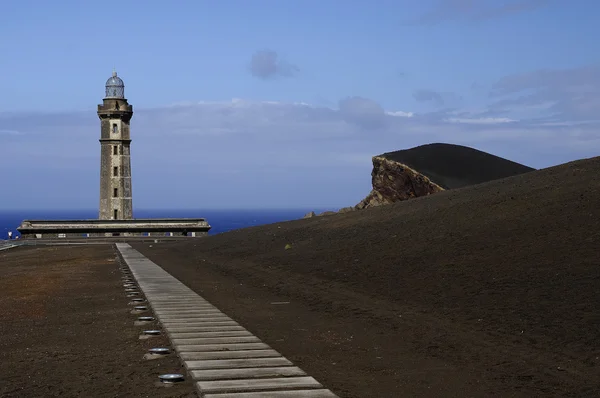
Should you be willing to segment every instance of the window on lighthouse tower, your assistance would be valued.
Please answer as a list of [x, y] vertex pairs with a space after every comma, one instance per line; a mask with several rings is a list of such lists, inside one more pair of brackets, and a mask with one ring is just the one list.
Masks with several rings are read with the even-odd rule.
[[112, 127], [113, 127], [113, 133], [116, 134], [117, 134], [118, 130], [117, 124], [115, 122]]

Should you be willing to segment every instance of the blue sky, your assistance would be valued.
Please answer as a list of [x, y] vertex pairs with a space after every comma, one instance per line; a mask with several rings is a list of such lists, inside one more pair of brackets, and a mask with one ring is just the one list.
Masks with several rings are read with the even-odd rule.
[[371, 156], [433, 142], [448, 142], [471, 146], [538, 168], [600, 154], [600, 57], [596, 43], [600, 33], [600, 3], [592, 0], [422, 0], [416, 1], [268, 0], [86, 2], [71, 0], [56, 2], [22, 0], [3, 4], [0, 24], [0, 166], [4, 171], [0, 209], [25, 208], [94, 208], [98, 206], [99, 172], [99, 121], [94, 111], [103, 98], [104, 83], [115, 67], [126, 84], [125, 94], [135, 111], [132, 121], [132, 153], [134, 208], [180, 208], [339, 207], [357, 204], [370, 190]]

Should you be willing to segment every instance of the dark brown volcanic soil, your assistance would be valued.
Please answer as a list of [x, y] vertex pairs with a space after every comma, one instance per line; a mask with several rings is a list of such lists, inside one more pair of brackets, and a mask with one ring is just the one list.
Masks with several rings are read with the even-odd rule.
[[237, 320], [342, 397], [472, 397], [597, 396], [600, 386], [600, 311], [597, 300], [600, 287], [600, 157], [368, 210], [245, 229], [186, 242], [134, 246]]
[[535, 170], [535, 169], [479, 150], [459, 145], [439, 143], [434, 143], [383, 154], [379, 156], [405, 164], [420, 173], [428, 177], [437, 184], [446, 189], [455, 189], [517, 175]]
[[197, 395], [191, 383], [187, 382], [168, 388], [155, 385], [159, 374], [182, 371], [179, 359], [172, 357], [149, 361], [142, 359], [148, 347], [164, 346], [166, 339], [162, 337], [141, 341], [137, 338], [142, 327], [134, 327], [133, 322], [137, 316], [130, 314], [129, 300], [125, 295], [113, 248], [109, 245], [93, 246], [16, 248], [0, 252], [0, 397], [193, 397]]

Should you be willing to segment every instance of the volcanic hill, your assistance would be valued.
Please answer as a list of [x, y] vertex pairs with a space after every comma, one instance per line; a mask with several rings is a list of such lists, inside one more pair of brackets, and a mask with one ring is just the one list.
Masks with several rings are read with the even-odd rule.
[[[191, 241], [154, 245], [133, 245], [342, 397], [455, 396], [594, 396], [600, 389], [600, 353], [598, 296], [600, 277], [598, 249], [600, 242], [600, 156], [410, 200], [365, 210], [243, 229]], [[445, 186], [456, 187], [483, 177], [474, 176], [461, 179], [437, 178]], [[440, 167], [426, 170], [431, 175], [438, 174], [447, 160], [439, 161]], [[514, 173], [527, 169], [514, 165]]]
[[428, 195], [449, 189], [459, 188], [533, 171], [535, 169], [488, 153], [464, 146], [440, 143], [434, 143], [416, 147], [409, 149], [386, 153], [373, 157], [372, 182], [373, 189], [366, 198], [356, 205], [354, 209], [362, 209]]

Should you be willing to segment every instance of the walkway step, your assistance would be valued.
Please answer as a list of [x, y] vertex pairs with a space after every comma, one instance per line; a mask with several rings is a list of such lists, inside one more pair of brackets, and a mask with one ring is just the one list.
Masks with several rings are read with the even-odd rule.
[[250, 332], [246, 330], [220, 330], [218, 331], [197, 331], [190, 333], [170, 333], [170, 337], [173, 339], [188, 339], [210, 337], [224, 337], [247, 336], [251, 336]]
[[225, 359], [263, 358], [272, 357], [282, 357], [277, 351], [271, 349], [257, 350], [241, 350], [217, 352], [202, 352], [193, 348], [188, 351], [183, 351], [187, 348], [183, 347], [180, 353], [180, 357], [185, 361], [190, 360], [202, 360]]
[[125, 243], [116, 243], [117, 248], [151, 307], [155, 315], [189, 374], [195, 381], [201, 397], [209, 398], [338, 398], [333, 393], [292, 363], [236, 322], [161, 268]]
[[280, 378], [258, 379], [223, 380], [215, 381], [201, 381], [197, 383], [202, 393], [239, 392], [243, 392], [286, 389], [299, 388], [322, 388], [321, 384], [311, 377], [284, 377]]
[[319, 389], [315, 390], [299, 390], [277, 391], [236, 393], [212, 394], [208, 394], [204, 395], [204, 398], [336, 398], [336, 395], [330, 391], [325, 389]]
[[193, 310], [173, 308], [163, 308], [157, 306], [155, 312], [158, 316], [158, 314], [163, 314], [165, 315], [169, 314], [186, 315], [203, 314], [201, 315], [220, 313], [219, 309], [193, 309]]
[[171, 341], [174, 346], [192, 346], [214, 344], [223, 344], [246, 343], [255, 343], [261, 341], [255, 336], [240, 336], [236, 337], [214, 337], [194, 339], [177, 339], [171, 338]]
[[294, 366], [288, 366], [286, 367], [269, 367], [253, 368], [205, 370], [198, 370], [190, 372], [193, 376], [195, 380], [202, 381], [207, 381], [233, 379], [244, 379], [266, 377], [279, 377], [304, 376], [307, 374], [299, 368]]
[[172, 321], [167, 320], [160, 322], [169, 330], [177, 328], [187, 328], [194, 327], [198, 328], [207, 327], [224, 327], [239, 326], [239, 324], [233, 320], [223, 321], [213, 321], [191, 322], [183, 322], [178, 320]]
[[172, 327], [169, 329], [172, 334], [177, 334], [181, 333], [184, 334], [201, 332], [212, 331], [235, 331], [246, 330], [242, 326], [236, 325], [230, 326], [215, 326], [193, 327], [186, 326], [182, 327]]
[[278, 357], [274, 358], [261, 358], [239, 359], [209, 360], [203, 360], [197, 361], [191, 360], [186, 362], [187, 370], [204, 369], [219, 369], [242, 368], [252, 367], [250, 368], [264, 367], [292, 366], [292, 362], [283, 357]]
[[231, 318], [222, 313], [218, 314], [213, 313], [207, 314], [180, 314], [175, 312], [171, 312], [173, 313], [167, 315], [161, 314], [156, 315], [162, 320], [169, 320], [194, 321], [192, 320], [205, 321], [213, 320], [215, 321], [230, 320]]
[[183, 353], [188, 352], [208, 352], [229, 351], [252, 350], [269, 350], [270, 348], [267, 344], [260, 342], [254, 343], [237, 343], [215, 344], [197, 345], [191, 346], [181, 345], [176, 347], [179, 351]]

